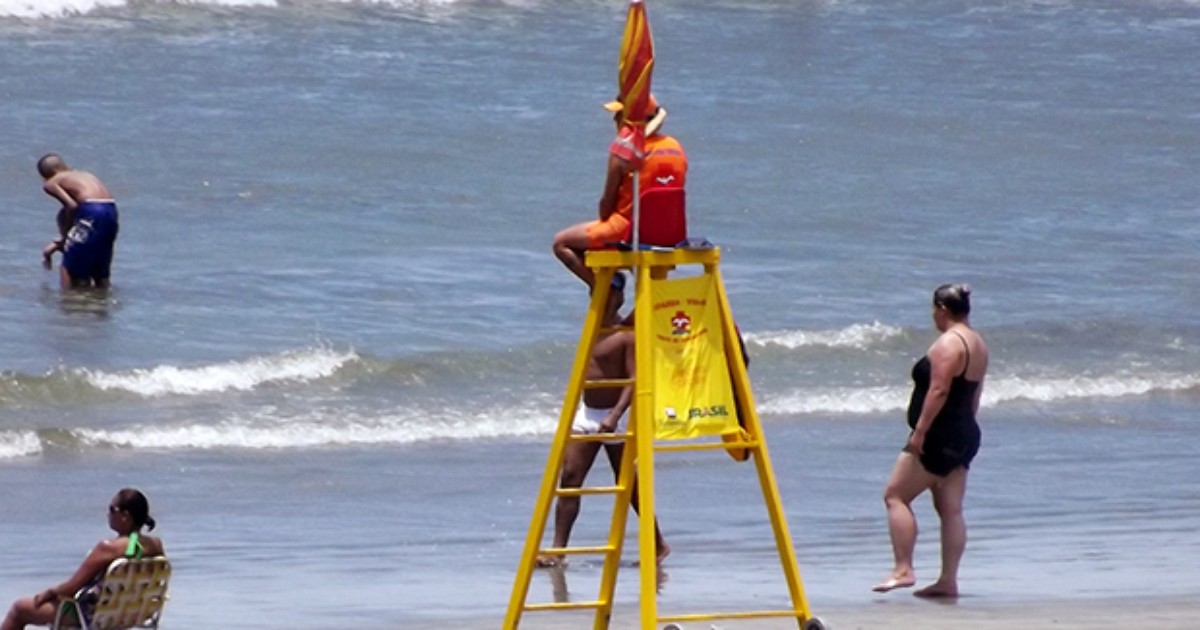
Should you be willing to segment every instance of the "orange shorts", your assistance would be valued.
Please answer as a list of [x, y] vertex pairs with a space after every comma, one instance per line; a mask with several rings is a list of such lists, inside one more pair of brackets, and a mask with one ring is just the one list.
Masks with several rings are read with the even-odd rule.
[[588, 239], [588, 249], [604, 249], [611, 243], [627, 240], [631, 233], [631, 221], [620, 214], [614, 212], [606, 221], [594, 221], [586, 225], [586, 231]]

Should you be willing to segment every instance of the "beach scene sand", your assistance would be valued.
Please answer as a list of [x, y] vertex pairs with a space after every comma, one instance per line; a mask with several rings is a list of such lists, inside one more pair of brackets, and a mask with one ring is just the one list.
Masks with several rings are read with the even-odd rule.
[[[557, 230], [595, 216], [614, 122], [601, 105], [616, 93], [617, 55], [628, 2], [601, 0], [234, 1], [0, 0], [0, 89], [5, 142], [0, 143], [0, 479], [0, 606], [60, 582], [105, 535], [108, 499], [123, 486], [145, 490], [174, 569], [163, 628], [499, 628], [502, 624], [587, 308], [587, 291], [549, 251]], [[1200, 74], [1200, 5], [1186, 0], [1024, 2], [646, 0], [656, 47], [653, 89], [688, 156], [688, 231], [721, 247], [721, 273], [750, 357], [749, 374], [808, 602], [830, 629], [1198, 628], [1200, 331], [1196, 252], [1200, 190]], [[972, 321], [992, 350], [978, 418], [984, 435], [965, 494], [968, 543], [952, 603], [870, 590], [892, 567], [882, 490], [905, 437], [911, 367], [935, 338], [929, 294], [945, 281], [974, 287]], [[655, 509], [670, 549], [657, 594], [659, 614], [778, 609], [791, 605], [753, 468], [720, 452], [664, 453], [656, 460]], [[59, 206], [43, 193], [35, 161], [50, 150], [105, 180], [122, 212], [110, 292], [64, 292], [39, 262]], [[534, 571], [529, 602], [586, 601], [597, 595], [602, 565], [582, 558], [565, 570]], [[630, 524], [610, 628], [640, 628], [635, 522]], [[916, 500], [918, 587], [938, 576], [938, 519], [927, 497]], [[591, 544], [607, 536], [612, 499], [587, 497], [571, 540]], [[592, 628], [588, 615], [533, 612], [520, 628]], [[797, 627], [777, 619], [684, 622], [685, 630]], [[602, 460], [587, 483], [610, 483]]]

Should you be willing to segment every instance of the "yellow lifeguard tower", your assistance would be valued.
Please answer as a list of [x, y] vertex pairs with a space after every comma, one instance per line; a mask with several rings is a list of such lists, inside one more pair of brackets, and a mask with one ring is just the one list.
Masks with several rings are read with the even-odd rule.
[[[738, 338], [718, 268], [721, 250], [711, 246], [696, 249], [654, 248], [648, 252], [635, 246], [633, 251], [590, 251], [585, 261], [597, 277], [559, 418], [503, 624], [504, 630], [517, 630], [525, 613], [594, 609], [593, 630], [609, 628], [635, 472], [640, 502], [638, 549], [640, 584], [640, 629], [679, 629], [678, 623], [724, 619], [791, 618], [803, 630], [824, 630], [825, 625], [810, 612]], [[736, 459], [753, 459], [791, 601], [787, 609], [662, 615], [658, 613], [655, 532], [655, 462], [657, 453], [725, 449]], [[674, 308], [669, 301], [656, 298], [674, 282], [691, 280], [707, 285], [706, 297], [695, 298], [699, 306], [715, 308], [705, 319], [710, 326], [695, 325], [691, 332], [703, 342], [715, 340], [724, 360], [717, 375], [738, 412], [713, 406], [688, 413], [662, 406], [660, 367], [673, 356], [663, 350], [662, 318], [687, 320], [663, 309]], [[587, 380], [585, 372], [594, 346], [600, 335], [630, 329], [602, 325], [613, 273], [624, 268], [634, 269], [636, 281], [632, 330], [635, 336], [636, 376], [632, 379]], [[605, 545], [544, 549], [542, 543], [552, 503], [557, 496], [615, 495], [610, 529]], [[526, 601], [538, 554], [604, 556], [598, 597], [594, 601], [531, 603]], [[563, 488], [558, 485], [566, 447], [571, 440], [622, 440], [626, 441], [616, 486]], [[572, 434], [573, 419], [585, 388], [634, 387], [628, 434]], [[702, 274], [676, 280], [668, 277], [674, 269], [702, 265]], [[706, 425], [707, 440], [687, 430], [690, 425]], [[671, 366], [674, 372], [698, 369], [693, 366]]]

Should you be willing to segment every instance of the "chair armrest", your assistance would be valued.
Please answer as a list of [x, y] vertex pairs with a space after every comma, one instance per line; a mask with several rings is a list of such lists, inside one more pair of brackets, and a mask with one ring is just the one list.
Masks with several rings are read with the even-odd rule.
[[51, 630], [58, 630], [74, 628], [81, 628], [79, 607], [78, 600], [80, 593], [76, 593], [74, 597], [60, 599], [58, 605], [53, 625], [50, 626]]

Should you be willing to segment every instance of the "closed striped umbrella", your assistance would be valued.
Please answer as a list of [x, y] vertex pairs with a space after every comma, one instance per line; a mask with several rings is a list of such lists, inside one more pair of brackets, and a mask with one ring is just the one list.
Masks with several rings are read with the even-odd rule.
[[629, 162], [636, 168], [640, 167], [644, 154], [644, 144], [646, 121], [651, 109], [651, 78], [654, 62], [654, 45], [643, 0], [630, 0], [618, 61], [618, 99], [608, 105], [610, 110], [621, 112], [620, 129], [610, 149], [611, 153]]

